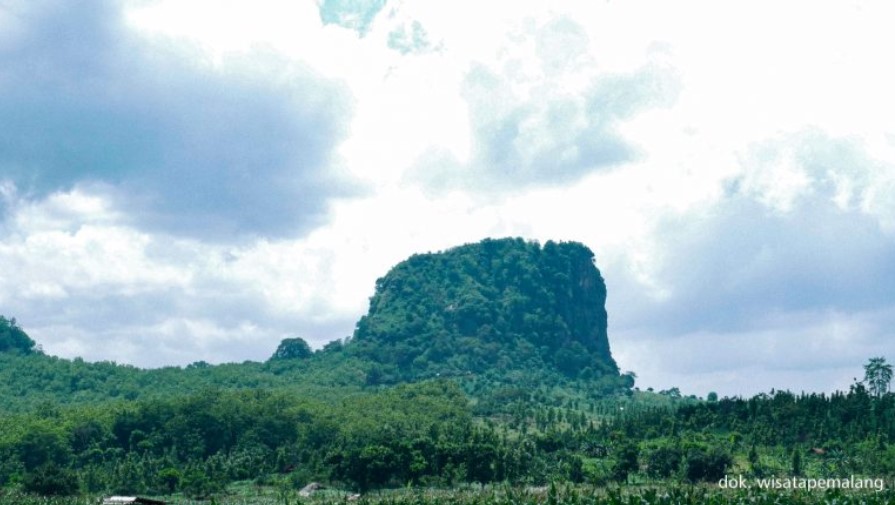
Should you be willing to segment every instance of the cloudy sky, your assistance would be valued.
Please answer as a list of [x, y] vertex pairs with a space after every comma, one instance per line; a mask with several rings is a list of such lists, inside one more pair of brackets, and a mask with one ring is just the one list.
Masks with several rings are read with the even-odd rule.
[[408, 255], [501, 236], [581, 241], [593, 249], [609, 289], [610, 345], [622, 369], [636, 371], [640, 387], [679, 387], [686, 393], [748, 394], [775, 388], [827, 391], [848, 386], [870, 356], [895, 357], [895, 79], [890, 63], [895, 38], [886, 4], [855, 1], [765, 2], [454, 2], [382, 0], [156, 0], [60, 2], [45, 0], [0, 0], [0, 313], [14, 317], [50, 354], [147, 366], [266, 359], [281, 338], [300, 335], [316, 346], [351, 334], [378, 277]]

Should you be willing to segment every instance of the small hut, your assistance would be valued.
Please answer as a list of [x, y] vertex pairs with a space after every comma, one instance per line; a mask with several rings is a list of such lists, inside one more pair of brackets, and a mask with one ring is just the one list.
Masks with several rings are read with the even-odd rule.
[[102, 505], [166, 505], [166, 502], [158, 500], [140, 497], [116, 496], [111, 496], [103, 500]]

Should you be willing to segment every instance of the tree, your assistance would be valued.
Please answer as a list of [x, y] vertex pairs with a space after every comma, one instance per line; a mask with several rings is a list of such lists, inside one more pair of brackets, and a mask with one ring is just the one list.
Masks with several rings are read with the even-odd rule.
[[749, 450], [747, 458], [750, 464], [750, 467], [753, 474], [759, 477], [763, 475], [764, 471], [760, 464], [760, 459], [755, 446], [754, 443]]
[[893, 376], [893, 369], [891, 365], [887, 364], [884, 357], [875, 357], [870, 359], [864, 367], [865, 371], [865, 376], [864, 380], [868, 385], [872, 393], [878, 397], [889, 391], [890, 384]]
[[662, 446], [653, 451], [648, 457], [647, 472], [651, 477], [661, 479], [670, 477], [679, 471], [682, 455], [681, 450], [676, 447], [670, 446]]
[[182, 475], [180, 471], [172, 467], [168, 467], [163, 469], [159, 472], [158, 477], [167, 492], [173, 493], [180, 483], [182, 478]]
[[791, 471], [792, 475], [797, 476], [801, 476], [802, 472], [801, 454], [798, 448], [794, 448], [792, 454], [791, 467]]
[[667, 390], [661, 390], [658, 394], [663, 395], [673, 399], [679, 399], [683, 397], [678, 387], [673, 387]]
[[708, 451], [698, 448], [692, 448], [687, 455], [685, 463], [685, 476], [691, 482], [705, 481], [706, 482], [715, 482], [724, 477], [726, 470], [732, 465], [733, 461], [731, 456], [725, 452], [717, 448]]
[[42, 495], [59, 496], [68, 496], [76, 494], [78, 490], [78, 485], [76, 476], [72, 471], [52, 463], [48, 463], [26, 473], [22, 482], [24, 490], [28, 492]]
[[306, 342], [300, 338], [287, 338], [282, 341], [271, 358], [271, 360], [290, 359], [304, 359], [309, 357], [314, 353]]
[[616, 454], [616, 460], [612, 468], [612, 474], [615, 481], [622, 482], [627, 482], [629, 474], [638, 471], [638, 466], [639, 449], [636, 444], [629, 442], [623, 442], [617, 447]]
[[19, 459], [23, 464], [26, 470], [30, 471], [47, 464], [51, 463], [61, 467], [68, 464], [71, 457], [71, 449], [65, 432], [58, 427], [45, 423], [30, 425], [25, 433], [14, 446], [19, 454]]

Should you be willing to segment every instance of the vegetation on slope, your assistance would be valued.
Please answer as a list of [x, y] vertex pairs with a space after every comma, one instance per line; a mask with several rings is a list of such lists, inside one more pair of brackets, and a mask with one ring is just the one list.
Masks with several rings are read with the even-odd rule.
[[380, 366], [376, 382], [396, 382], [436, 376], [478, 374], [490, 371], [526, 371], [529, 375], [543, 370], [556, 371], [570, 378], [592, 379], [618, 375], [618, 369], [609, 351], [605, 305], [606, 287], [589, 249], [578, 243], [556, 243], [549, 240], [544, 246], [519, 239], [488, 240], [433, 254], [418, 254], [399, 264], [377, 282], [368, 313], [358, 322], [353, 344]]

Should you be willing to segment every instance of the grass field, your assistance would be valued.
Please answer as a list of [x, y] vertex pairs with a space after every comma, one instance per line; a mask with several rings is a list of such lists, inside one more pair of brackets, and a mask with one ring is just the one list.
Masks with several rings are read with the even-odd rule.
[[[895, 503], [895, 492], [888, 489], [881, 492], [867, 491], [778, 491], [755, 489], [731, 491], [708, 487], [688, 487], [627, 489], [623, 488], [591, 488], [558, 486], [545, 488], [528, 489], [501, 487], [486, 489], [452, 490], [394, 490], [372, 493], [353, 500], [346, 494], [324, 493], [308, 498], [301, 498], [294, 492], [269, 492], [251, 496], [233, 494], [198, 500], [181, 497], [166, 497], [168, 505], [293, 505], [308, 503], [321, 505], [347, 503], [378, 505], [583, 505], [778, 505], [888, 505]], [[64, 498], [38, 497], [13, 493], [0, 495], [0, 505], [98, 505], [103, 497], [89, 496]]]

